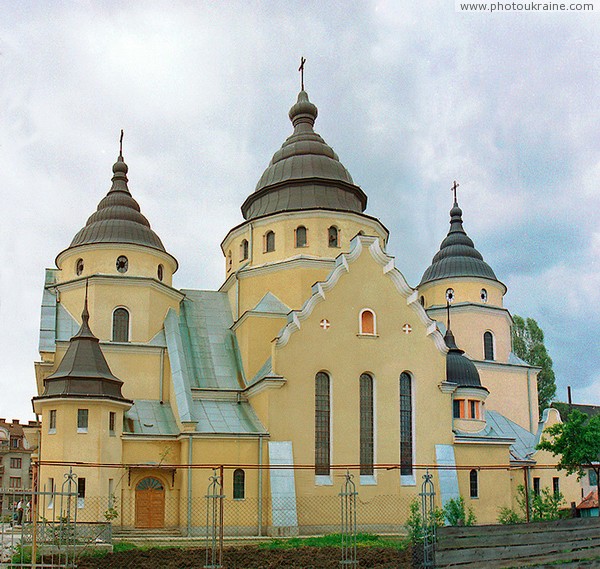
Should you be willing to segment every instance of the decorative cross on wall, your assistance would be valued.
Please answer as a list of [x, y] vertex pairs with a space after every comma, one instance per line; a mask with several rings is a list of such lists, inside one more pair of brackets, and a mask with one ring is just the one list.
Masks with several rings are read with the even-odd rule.
[[402, 329], [405, 334], [409, 334], [412, 332], [412, 328], [410, 324], [406, 323], [402, 328]]
[[331, 325], [329, 321], [326, 319], [322, 319], [324, 320], [321, 320], [319, 325], [323, 330], [327, 330], [329, 329]]

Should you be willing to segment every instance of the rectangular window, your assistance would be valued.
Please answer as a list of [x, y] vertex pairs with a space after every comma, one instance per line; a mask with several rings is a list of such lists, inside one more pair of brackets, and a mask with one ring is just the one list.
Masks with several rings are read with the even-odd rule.
[[18, 449], [20, 445], [19, 444], [19, 438], [13, 437], [11, 437], [10, 441], [11, 445], [9, 446], [14, 449]]
[[20, 458], [11, 458], [10, 461], [10, 468], [13, 469], [21, 469], [22, 467], [22, 459]]
[[10, 477], [9, 482], [10, 488], [21, 488], [21, 478], [19, 477]]
[[84, 503], [86, 487], [86, 479], [78, 476], [77, 481], [77, 491], [78, 499], [77, 508], [84, 508]]
[[454, 400], [453, 403], [453, 418], [459, 418], [461, 417], [460, 410], [460, 400]]
[[590, 486], [597, 486], [598, 482], [598, 476], [595, 470], [589, 469], [588, 474], [589, 482]]
[[57, 411], [55, 410], [50, 410], [49, 413], [49, 431], [47, 431], [51, 434], [56, 433], [56, 417]]
[[114, 412], [109, 412], [109, 434], [114, 435], [115, 433], [116, 417], [116, 413]]
[[45, 487], [45, 492], [49, 493], [49, 494], [46, 499], [48, 504], [48, 509], [52, 509], [53, 508], [54, 498], [55, 498], [54, 494], [55, 490], [54, 483], [54, 478], [48, 478], [48, 482], [46, 488]]
[[77, 432], [82, 433], [87, 433], [88, 429], [88, 409], [78, 409], [77, 422]]
[[113, 480], [112, 478], [108, 480], [108, 508], [113, 508], [114, 506], [114, 478]]
[[480, 417], [480, 402], [476, 400], [469, 400], [469, 412], [470, 410], [469, 418], [474, 419], [479, 419]]
[[535, 495], [539, 496], [540, 494], [540, 478], [538, 477], [534, 477], [533, 480], [533, 491]]
[[559, 477], [553, 477], [552, 482], [553, 488], [553, 492], [555, 496], [559, 494], [560, 492], [560, 486]]

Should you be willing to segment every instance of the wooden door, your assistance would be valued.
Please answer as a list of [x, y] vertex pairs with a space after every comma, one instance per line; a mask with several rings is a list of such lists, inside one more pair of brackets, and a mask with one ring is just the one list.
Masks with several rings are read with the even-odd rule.
[[165, 502], [165, 492], [162, 483], [157, 479], [152, 477], [148, 477], [139, 482], [136, 487], [136, 522], [135, 524], [137, 528], [160, 528], [164, 527]]

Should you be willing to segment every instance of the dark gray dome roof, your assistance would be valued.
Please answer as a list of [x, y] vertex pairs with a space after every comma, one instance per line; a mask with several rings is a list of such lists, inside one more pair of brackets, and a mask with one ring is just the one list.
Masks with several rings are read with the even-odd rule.
[[163, 244], [157, 234], [151, 229], [150, 224], [140, 210], [140, 206], [130, 194], [127, 184], [127, 176], [128, 168], [120, 154], [117, 161], [113, 166], [112, 186], [108, 193], [100, 202], [95, 213], [90, 216], [85, 225], [75, 236], [70, 244], [70, 248], [81, 245], [95, 243], [129, 243], [142, 245], [165, 251]]
[[468, 358], [464, 356], [464, 351], [457, 347], [452, 331], [448, 329], [445, 335], [444, 339], [449, 349], [446, 358], [446, 381], [457, 384], [460, 387], [473, 387], [485, 389], [482, 385], [478, 371], [474, 363]]
[[434, 257], [431, 264], [424, 273], [419, 286], [428, 282], [445, 278], [460, 277], [482, 277], [497, 281], [497, 277], [492, 269], [484, 260], [480, 252], [474, 247], [474, 243], [467, 235], [462, 224], [462, 211], [456, 201], [450, 212], [450, 229], [448, 235], [442, 242], [439, 250]]
[[294, 127], [294, 131], [275, 154], [260, 179], [253, 194], [248, 197], [242, 206], [242, 212], [246, 220], [273, 213], [302, 209], [330, 209], [362, 213], [366, 207], [367, 197], [361, 189], [355, 185], [349, 173], [339, 160], [337, 155], [313, 129], [318, 112], [317, 107], [309, 101], [308, 94], [304, 90], [299, 93], [297, 103], [289, 110], [289, 116]]

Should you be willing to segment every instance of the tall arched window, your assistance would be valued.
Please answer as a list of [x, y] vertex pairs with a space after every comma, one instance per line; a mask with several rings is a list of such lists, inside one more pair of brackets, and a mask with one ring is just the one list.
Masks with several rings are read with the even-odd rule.
[[328, 246], [331, 247], [339, 247], [339, 231], [337, 227], [333, 226], [332, 226], [328, 228]]
[[360, 312], [359, 323], [359, 334], [374, 335], [376, 332], [376, 319], [375, 314], [372, 310], [368, 309], [364, 309]]
[[232, 266], [232, 252], [230, 249], [227, 254], [227, 271], [231, 270]]
[[400, 475], [413, 475], [413, 435], [412, 396], [412, 377], [406, 372], [402, 372], [400, 379]]
[[129, 342], [129, 312], [124, 308], [116, 308], [113, 313], [112, 341], [117, 342]]
[[264, 248], [265, 252], [271, 252], [275, 251], [275, 233], [272, 231], [268, 231], [265, 235], [264, 240], [265, 238], [265, 244]]
[[240, 500], [245, 498], [245, 474], [244, 470], [240, 469], [235, 469], [233, 475], [233, 499], [238, 499]]
[[247, 260], [249, 255], [248, 242], [245, 238], [241, 243], [240, 246], [240, 260]]
[[328, 374], [324, 372], [320, 372], [316, 374], [315, 389], [315, 475], [330, 475], [330, 379]]
[[373, 465], [374, 461], [374, 406], [373, 379], [371, 375], [364, 373], [360, 375], [360, 475], [373, 475], [374, 471]]
[[295, 231], [295, 240], [297, 248], [302, 247], [307, 247], [307, 229], [303, 226], [298, 226]]
[[493, 336], [491, 332], [488, 331], [484, 333], [483, 341], [484, 339], [484, 360], [494, 360], [494, 340]]
[[478, 489], [478, 471], [474, 469], [470, 471], [469, 478], [470, 498], [479, 498]]

